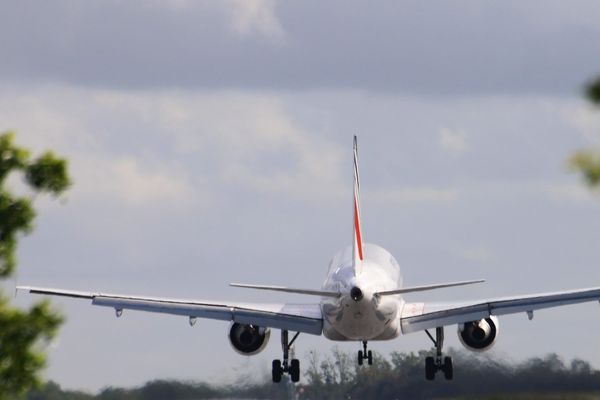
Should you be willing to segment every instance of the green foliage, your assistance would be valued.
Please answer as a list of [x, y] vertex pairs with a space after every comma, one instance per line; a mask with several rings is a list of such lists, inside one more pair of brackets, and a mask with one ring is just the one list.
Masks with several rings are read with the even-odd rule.
[[600, 77], [597, 77], [597, 78], [590, 82], [586, 87], [585, 91], [585, 95], [588, 100], [594, 104], [599, 105], [600, 105]]
[[56, 195], [60, 194], [70, 186], [71, 182], [67, 174], [67, 164], [66, 160], [57, 158], [52, 152], [46, 152], [27, 166], [26, 171], [26, 177], [27, 181], [35, 190], [42, 191], [46, 191]]
[[[7, 186], [7, 178], [13, 173], [22, 173], [28, 186], [34, 193], [47, 192], [57, 196], [69, 187], [70, 181], [67, 172], [67, 162], [48, 152], [31, 162], [28, 150], [16, 146], [14, 142], [15, 134], [10, 132], [0, 134], [0, 278], [7, 278], [14, 274], [16, 263], [15, 257], [19, 236], [31, 232], [36, 214], [30, 198], [12, 193]], [[0, 292], [0, 400], [16, 398], [39, 383], [39, 370], [45, 366], [45, 357], [40, 347], [53, 337], [62, 322], [62, 317], [51, 310], [48, 302], [41, 302], [34, 305], [28, 310], [22, 310], [12, 307], [5, 296]]]
[[1, 134], [0, 135], [0, 184], [4, 184], [6, 177], [13, 171], [25, 168], [29, 157], [29, 153], [26, 149], [19, 148], [14, 145], [14, 139], [15, 135], [14, 132], [6, 132]]
[[592, 189], [600, 186], [600, 153], [593, 150], [580, 150], [572, 155], [569, 160], [569, 166], [574, 170], [581, 172], [586, 182]]
[[35, 216], [30, 200], [23, 198], [17, 198], [3, 189], [0, 193], [0, 278], [12, 275], [16, 264], [15, 255], [18, 233], [29, 233], [32, 228], [32, 223]]
[[38, 383], [37, 371], [44, 366], [45, 360], [42, 353], [38, 352], [37, 345], [42, 341], [47, 341], [53, 337], [62, 322], [62, 318], [51, 311], [48, 302], [41, 302], [35, 305], [28, 311], [24, 311], [10, 307], [6, 298], [0, 298], [0, 349], [2, 356], [0, 364], [0, 398], [5, 398], [11, 395], [21, 393], [32, 385]]
[[11, 173], [18, 172], [24, 173], [26, 182], [34, 192], [47, 192], [57, 196], [68, 188], [71, 183], [67, 171], [67, 164], [66, 160], [58, 158], [51, 152], [47, 152], [33, 161], [29, 161], [29, 151], [14, 145], [14, 132], [7, 132], [0, 135], [0, 278], [5, 278], [12, 275], [16, 264], [15, 255], [17, 244], [18, 235], [30, 233], [35, 215], [31, 199], [24, 197], [19, 197], [10, 192], [6, 187], [6, 179]]
[[[571, 169], [581, 173], [587, 184], [591, 188], [600, 188], [600, 150], [586, 149], [575, 152], [569, 159], [568, 163]], [[588, 84], [585, 89], [585, 96], [591, 103], [597, 106], [600, 106], [600, 76], [599, 76]]]

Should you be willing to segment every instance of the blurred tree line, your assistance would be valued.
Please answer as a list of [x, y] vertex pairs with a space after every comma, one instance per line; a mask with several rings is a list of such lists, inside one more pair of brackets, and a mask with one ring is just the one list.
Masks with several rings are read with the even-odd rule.
[[424, 358], [432, 352], [424, 350], [416, 353], [392, 352], [388, 358], [378, 354], [373, 366], [357, 366], [354, 353], [349, 354], [334, 347], [329, 355], [321, 356], [314, 351], [309, 353], [302, 382], [293, 387], [288, 383], [273, 384], [267, 377], [263, 382], [249, 383], [227, 386], [218, 386], [205, 383], [170, 381], [152, 381], [141, 387], [129, 389], [107, 388], [94, 395], [88, 393], [62, 390], [57, 384], [49, 382], [42, 389], [28, 394], [27, 400], [154, 400], [233, 399], [290, 399], [290, 389], [295, 391], [298, 399], [421, 399], [425, 398], [452, 399], [472, 398], [507, 399], [585, 399], [600, 398], [600, 372], [592, 367], [588, 362], [578, 359], [565, 363], [557, 354], [550, 354], [542, 358], [532, 358], [520, 363], [514, 363], [485, 354], [481, 355], [461, 350], [457, 351], [450, 349], [448, 353], [455, 358], [455, 381], [446, 381], [442, 379], [431, 382], [424, 379]]

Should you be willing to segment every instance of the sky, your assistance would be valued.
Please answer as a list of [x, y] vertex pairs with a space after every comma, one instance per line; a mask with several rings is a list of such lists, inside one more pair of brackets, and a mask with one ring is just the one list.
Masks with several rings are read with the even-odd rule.
[[[290, 1], [248, 0], [204, 1], [170, 0], [81, 2], [54, 0], [42, 2], [0, 2], [0, 130], [16, 130], [18, 142], [36, 152], [52, 149], [68, 159], [74, 185], [61, 199], [37, 198], [36, 230], [19, 244], [19, 284], [182, 298], [268, 302], [311, 301], [304, 296], [228, 288], [229, 281], [320, 288], [331, 255], [352, 241], [352, 135], [358, 134], [361, 172], [361, 210], [364, 239], [388, 249], [399, 260], [406, 286], [485, 277], [486, 284], [405, 296], [408, 301], [452, 301], [600, 286], [599, 196], [587, 190], [579, 177], [565, 166], [569, 154], [580, 148], [600, 145], [600, 112], [586, 103], [581, 94], [584, 84], [600, 72], [600, 3], [593, 1], [386, 1]], [[271, 359], [281, 358], [278, 331], [264, 352], [254, 357], [241, 357], [228, 345], [226, 322], [201, 320], [191, 329], [186, 318], [129, 311], [116, 321], [113, 310], [92, 306], [86, 301], [56, 298], [52, 304], [68, 318], [56, 340], [49, 345], [49, 363], [44, 375], [65, 387], [94, 391], [107, 386], [135, 386], [157, 377], [225, 382], [268, 376]], [[600, 324], [598, 303], [537, 312], [532, 322], [523, 314], [500, 318], [500, 336], [490, 354], [515, 361], [556, 351], [566, 360], [579, 356], [600, 369], [600, 348], [594, 345]], [[388, 342], [370, 342], [370, 348], [384, 354], [430, 348], [429, 338], [417, 332]], [[300, 335], [295, 350], [300, 359], [312, 350], [325, 355], [333, 345], [355, 353], [359, 343], [333, 343], [320, 336]], [[447, 327], [446, 346], [461, 347], [452, 327]], [[24, 307], [39, 297], [20, 293], [15, 303]]]

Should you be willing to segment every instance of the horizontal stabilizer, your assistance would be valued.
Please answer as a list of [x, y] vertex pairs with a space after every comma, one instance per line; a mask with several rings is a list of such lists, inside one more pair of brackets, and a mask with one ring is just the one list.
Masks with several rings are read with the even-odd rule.
[[263, 290], [277, 291], [291, 293], [311, 295], [327, 297], [340, 297], [341, 293], [337, 292], [318, 290], [291, 288], [279, 286], [265, 285], [257, 285], [234, 283], [230, 283], [230, 286], [235, 287], [256, 289]]
[[478, 280], [464, 281], [447, 283], [430, 285], [420, 286], [407, 287], [394, 290], [378, 292], [374, 295], [379, 296], [396, 295], [400, 294], [416, 292], [425, 291], [450, 287], [462, 286], [484, 282], [486, 280], [480, 279]]

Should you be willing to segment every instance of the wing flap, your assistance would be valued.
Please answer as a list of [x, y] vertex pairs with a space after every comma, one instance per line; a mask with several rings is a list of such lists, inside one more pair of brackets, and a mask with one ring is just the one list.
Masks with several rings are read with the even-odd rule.
[[320, 306], [316, 304], [297, 304], [271, 303], [267, 304], [249, 303], [234, 303], [192, 300], [139, 296], [93, 293], [58, 289], [29, 287], [18, 287], [17, 290], [25, 290], [32, 293], [91, 299], [93, 305], [109, 307], [119, 310], [133, 310], [218, 320], [229, 321], [300, 332], [316, 335], [321, 335], [323, 323]]
[[401, 322], [402, 333], [408, 333], [443, 326], [473, 321], [494, 315], [498, 316], [523, 312], [529, 312], [542, 309], [600, 300], [600, 287], [559, 292], [510, 297], [461, 303], [447, 304], [406, 303], [402, 313]]

